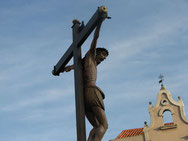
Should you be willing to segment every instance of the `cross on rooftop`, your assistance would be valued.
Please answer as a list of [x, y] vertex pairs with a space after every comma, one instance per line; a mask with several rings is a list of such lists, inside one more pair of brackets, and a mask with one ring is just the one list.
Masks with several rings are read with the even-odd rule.
[[159, 82], [159, 83], [163, 84], [164, 78], [164, 77], [161, 73], [158, 78], [160, 79]]

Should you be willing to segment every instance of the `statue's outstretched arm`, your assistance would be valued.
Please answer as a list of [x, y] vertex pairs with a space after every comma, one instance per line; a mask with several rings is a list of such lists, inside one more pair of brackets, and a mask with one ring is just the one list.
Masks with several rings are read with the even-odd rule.
[[102, 22], [105, 20], [103, 19], [101, 20], [100, 20], [96, 28], [92, 42], [90, 47], [90, 51], [94, 54], [96, 53], [96, 49], [97, 41], [99, 37], [99, 33], [101, 28]]
[[61, 72], [68, 72], [74, 69], [74, 65], [68, 65], [70, 66], [66, 66]]
[[[74, 69], [74, 65], [70, 65], [68, 66], [67, 66], [63, 69], [62, 69], [60, 73], [72, 71], [70, 70]], [[54, 69], [53, 71], [52, 69], [52, 74], [55, 75]]]

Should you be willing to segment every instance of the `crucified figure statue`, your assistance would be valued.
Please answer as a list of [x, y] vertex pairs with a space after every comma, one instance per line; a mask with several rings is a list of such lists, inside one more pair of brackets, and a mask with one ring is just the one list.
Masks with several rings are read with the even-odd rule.
[[[108, 55], [108, 50], [104, 48], [96, 48], [98, 38], [102, 23], [105, 19], [101, 19], [98, 23], [96, 28], [92, 42], [89, 50], [86, 54], [84, 58], [82, 60], [83, 69], [84, 83], [84, 93], [85, 109], [86, 117], [93, 127], [93, 128], [90, 132], [88, 139], [88, 141], [101, 141], [108, 127], [108, 124], [105, 112], [105, 108], [104, 106], [103, 99], [106, 97], [100, 88], [96, 86], [97, 74], [97, 67], [101, 62], [105, 60]], [[66, 66], [62, 71], [62, 72], [66, 71], [67, 72], [73, 69], [74, 69], [74, 65], [70, 65], [72, 66]]]

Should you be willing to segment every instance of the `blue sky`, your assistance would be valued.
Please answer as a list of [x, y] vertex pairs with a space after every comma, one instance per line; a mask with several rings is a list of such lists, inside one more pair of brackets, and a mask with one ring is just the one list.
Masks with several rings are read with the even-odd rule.
[[[109, 57], [99, 66], [97, 85], [106, 93], [105, 103], [107, 116], [109, 124], [109, 128], [103, 140], [107, 140], [114, 139], [123, 129], [139, 128], [144, 126], [144, 121], [150, 122], [148, 110], [149, 102], [156, 103], [157, 94], [160, 88], [158, 76], [161, 72], [165, 77], [164, 85], [171, 93], [176, 101], [180, 95], [185, 105], [185, 113], [188, 113], [188, 97], [187, 93], [188, 75], [188, 65], [185, 60], [188, 60], [188, 19], [187, 15], [188, 11], [188, 0], [122, 0], [79, 0], [75, 1], [55, 0], [1, 0], [0, 3], [0, 107], [0, 140], [5, 141], [53, 141], [71, 141], [76, 140], [74, 85], [74, 79], [73, 72], [65, 73], [56, 78], [50, 74], [53, 67], [65, 52], [72, 42], [72, 19], [78, 19], [86, 23], [94, 13], [98, 6], [105, 5], [108, 9], [111, 20], [107, 20], [103, 23], [98, 43], [98, 46], [102, 46], [108, 49], [110, 53]], [[93, 35], [92, 34], [82, 46], [83, 56], [88, 49]], [[87, 121], [87, 136], [91, 127]]]

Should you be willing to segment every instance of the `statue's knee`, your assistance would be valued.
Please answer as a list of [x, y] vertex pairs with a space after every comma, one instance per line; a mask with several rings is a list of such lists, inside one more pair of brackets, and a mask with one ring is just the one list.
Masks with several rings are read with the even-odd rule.
[[107, 122], [105, 129], [107, 130], [108, 128], [108, 124]]
[[108, 128], [108, 123], [107, 123], [103, 125], [105, 132]]

